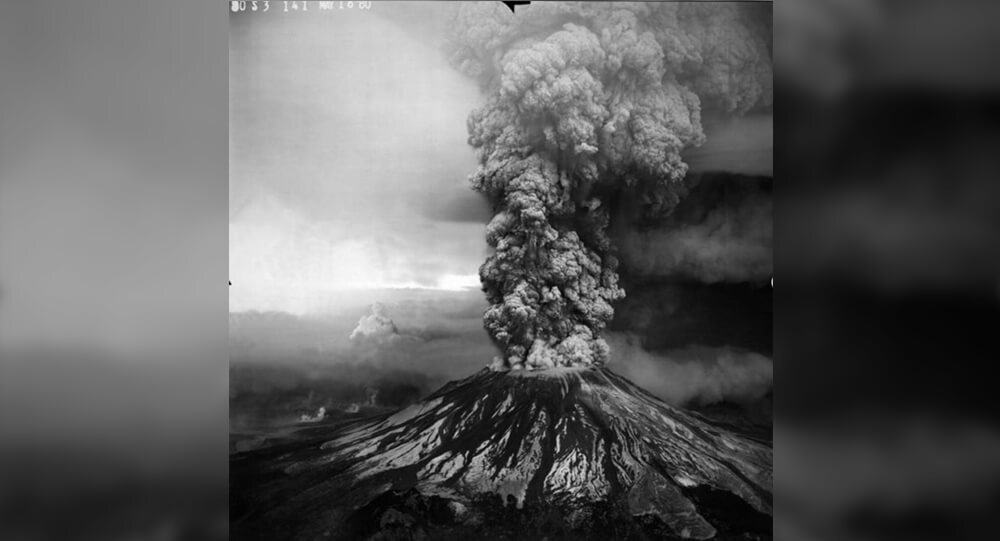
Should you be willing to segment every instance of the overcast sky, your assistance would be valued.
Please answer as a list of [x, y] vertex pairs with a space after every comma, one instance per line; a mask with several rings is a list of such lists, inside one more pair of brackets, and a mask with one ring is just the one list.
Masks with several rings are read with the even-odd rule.
[[415, 12], [402, 5], [375, 3], [371, 11], [351, 10], [304, 14], [246, 14], [230, 18], [230, 273], [231, 279], [230, 310], [282, 310], [299, 313], [318, 309], [318, 300], [345, 290], [411, 286], [451, 289], [478, 286], [477, 270], [486, 255], [482, 224], [489, 212], [465, 182], [477, 163], [467, 141], [466, 116], [482, 100], [475, 85], [450, 67], [439, 46], [444, 13], [433, 10]]

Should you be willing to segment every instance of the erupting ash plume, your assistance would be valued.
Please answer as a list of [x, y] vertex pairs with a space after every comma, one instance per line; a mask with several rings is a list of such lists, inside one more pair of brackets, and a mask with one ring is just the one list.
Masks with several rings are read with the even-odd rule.
[[473, 187], [491, 201], [495, 215], [487, 228], [487, 241], [495, 251], [479, 269], [483, 287], [491, 306], [484, 315], [485, 327], [504, 354], [496, 368], [536, 368], [601, 365], [608, 359], [609, 347], [600, 334], [613, 315], [612, 303], [626, 294], [618, 284], [618, 261], [609, 237], [610, 207], [625, 191], [642, 202], [650, 215], [668, 214], [683, 195], [687, 167], [680, 157], [683, 149], [703, 143], [701, 116], [703, 105], [721, 114], [738, 115], [771, 102], [771, 63], [765, 33], [740, 5], [707, 3], [579, 4], [535, 4], [513, 16], [499, 3], [465, 3], [456, 12], [448, 42], [453, 65], [478, 80], [489, 101], [468, 118], [469, 143], [477, 149], [480, 166], [471, 179]]

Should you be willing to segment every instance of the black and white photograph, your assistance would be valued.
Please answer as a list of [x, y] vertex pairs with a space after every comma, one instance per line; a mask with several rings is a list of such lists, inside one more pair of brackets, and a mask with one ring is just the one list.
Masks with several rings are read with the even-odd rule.
[[[40, 0], [4, 3], [0, 27], [0, 541], [360, 540], [365, 541], [645, 541], [678, 539], [764, 541], [978, 541], [1000, 539], [1000, 412], [994, 374], [1000, 349], [1000, 78], [1000, 3], [987, 0], [561, 1]], [[781, 364], [781, 391], [774, 401], [774, 364]]]
[[315, 540], [464, 539], [772, 539], [772, 186], [772, 7], [770, 3], [408, 2], [271, 2], [231, 2], [229, 37], [229, 425], [230, 538]]

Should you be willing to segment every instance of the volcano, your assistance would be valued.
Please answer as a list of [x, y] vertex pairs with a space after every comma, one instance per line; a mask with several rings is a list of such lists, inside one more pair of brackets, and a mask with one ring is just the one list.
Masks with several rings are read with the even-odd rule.
[[484, 371], [448, 384], [421, 402], [391, 414], [315, 430], [295, 443], [231, 456], [231, 534], [233, 539], [604, 539], [770, 539], [772, 526], [772, 450], [770, 441], [718, 426], [699, 414], [669, 406], [628, 380], [603, 368], [560, 368], [538, 371]]

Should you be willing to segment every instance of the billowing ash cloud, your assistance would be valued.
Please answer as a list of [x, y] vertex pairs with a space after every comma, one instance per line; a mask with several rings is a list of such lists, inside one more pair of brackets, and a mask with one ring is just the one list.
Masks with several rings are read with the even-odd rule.
[[487, 241], [494, 251], [479, 271], [490, 305], [484, 317], [486, 328], [504, 356], [500, 363], [511, 368], [604, 364], [610, 351], [600, 334], [613, 315], [612, 303], [624, 296], [617, 274], [618, 261], [608, 234], [610, 206], [624, 189], [643, 202], [646, 214], [668, 214], [684, 194], [683, 182], [687, 169], [680, 152], [704, 141], [700, 115], [704, 105], [724, 114], [741, 114], [771, 102], [771, 68], [767, 40], [739, 5], [688, 3], [599, 4], [595, 3], [537, 3], [513, 16], [501, 3], [465, 3], [457, 10], [448, 45], [453, 65], [478, 80], [489, 101], [468, 118], [469, 142], [477, 150], [480, 166], [471, 179], [473, 187], [489, 199], [496, 214], [487, 227]]
[[654, 352], [644, 349], [636, 336], [625, 333], [610, 333], [608, 339], [611, 349], [611, 363], [616, 369], [629, 378], [640, 382], [652, 392], [669, 403], [676, 405], [705, 405], [726, 401], [738, 403], [748, 403], [760, 399], [773, 387], [773, 361], [764, 355], [730, 347], [689, 346], [663, 352]]

